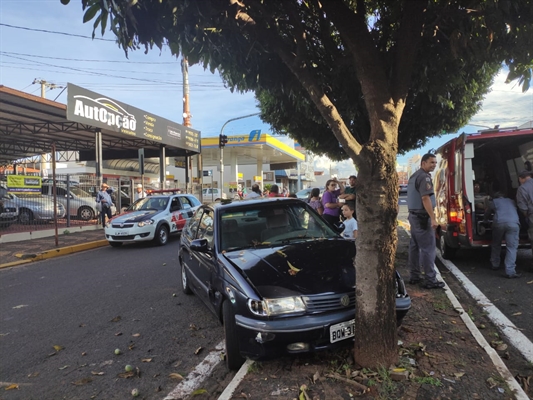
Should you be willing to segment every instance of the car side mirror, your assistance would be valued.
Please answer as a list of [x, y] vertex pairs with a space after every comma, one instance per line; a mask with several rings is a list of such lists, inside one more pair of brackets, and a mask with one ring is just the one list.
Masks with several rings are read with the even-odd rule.
[[207, 239], [196, 239], [191, 242], [190, 249], [194, 251], [205, 252], [203, 253], [208, 252], [208, 244]]
[[344, 231], [345, 227], [345, 225], [341, 222], [337, 222], [333, 224], [336, 232], [341, 233]]

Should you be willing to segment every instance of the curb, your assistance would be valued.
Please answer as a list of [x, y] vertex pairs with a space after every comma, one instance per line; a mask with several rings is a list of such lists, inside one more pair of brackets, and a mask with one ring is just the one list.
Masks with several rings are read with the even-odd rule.
[[32, 262], [61, 256], [105, 246], [108, 246], [108, 241], [104, 239], [102, 240], [64, 247], [46, 251], [40, 253], [32, 254], [24, 254], [20, 253], [15, 255], [16, 257], [21, 258], [21, 260], [3, 264], [0, 264], [0, 269], [5, 268], [12, 267]]

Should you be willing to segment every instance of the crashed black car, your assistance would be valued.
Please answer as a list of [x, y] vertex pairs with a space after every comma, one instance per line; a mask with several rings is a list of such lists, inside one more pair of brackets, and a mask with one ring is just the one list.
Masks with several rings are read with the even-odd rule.
[[[254, 359], [274, 357], [289, 353], [298, 353], [329, 349], [351, 343], [355, 324], [355, 269], [353, 263], [355, 247], [353, 242], [343, 239], [334, 227], [325, 222], [314, 210], [301, 200], [286, 198], [273, 198], [202, 205], [185, 226], [181, 235], [179, 253], [182, 289], [186, 294], [195, 293], [225, 326], [226, 364], [230, 369], [238, 369], [246, 357]], [[399, 323], [412, 306], [401, 277], [397, 273], [396, 294], [397, 319]]]

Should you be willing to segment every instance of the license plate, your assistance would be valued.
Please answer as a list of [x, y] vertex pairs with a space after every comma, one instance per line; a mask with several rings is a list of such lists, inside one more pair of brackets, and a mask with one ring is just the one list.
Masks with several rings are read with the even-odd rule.
[[128, 235], [128, 231], [117, 231], [115, 234], [115, 236], [124, 236]]
[[355, 326], [355, 319], [352, 320], [333, 325], [330, 328], [330, 342], [333, 343], [350, 338], [354, 336]]

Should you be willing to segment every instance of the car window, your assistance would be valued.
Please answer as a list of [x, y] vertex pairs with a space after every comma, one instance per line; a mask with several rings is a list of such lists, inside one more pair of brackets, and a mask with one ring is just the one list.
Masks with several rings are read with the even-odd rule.
[[182, 205], [188, 204], [192, 208], [196, 206], [200, 205], [200, 203], [196, 198], [189, 196], [181, 196], [180, 199]]
[[171, 201], [171, 205], [170, 207], [172, 211], [183, 209], [181, 205], [178, 197], [173, 197]]
[[203, 214], [203, 210], [202, 209], [198, 209], [198, 210], [185, 226], [182, 232], [182, 234], [190, 240], [192, 240], [196, 239], [196, 234], [201, 218]]
[[[67, 193], [66, 189], [60, 187], [56, 187], [56, 192], [57, 196], [65, 197], [67, 194]], [[53, 187], [52, 190], [51, 192], [53, 192]]]
[[197, 235], [197, 239], [206, 239], [208, 243], [208, 247], [212, 247], [213, 239], [213, 219], [212, 214], [209, 210], [205, 210], [203, 214], [200, 221]]

